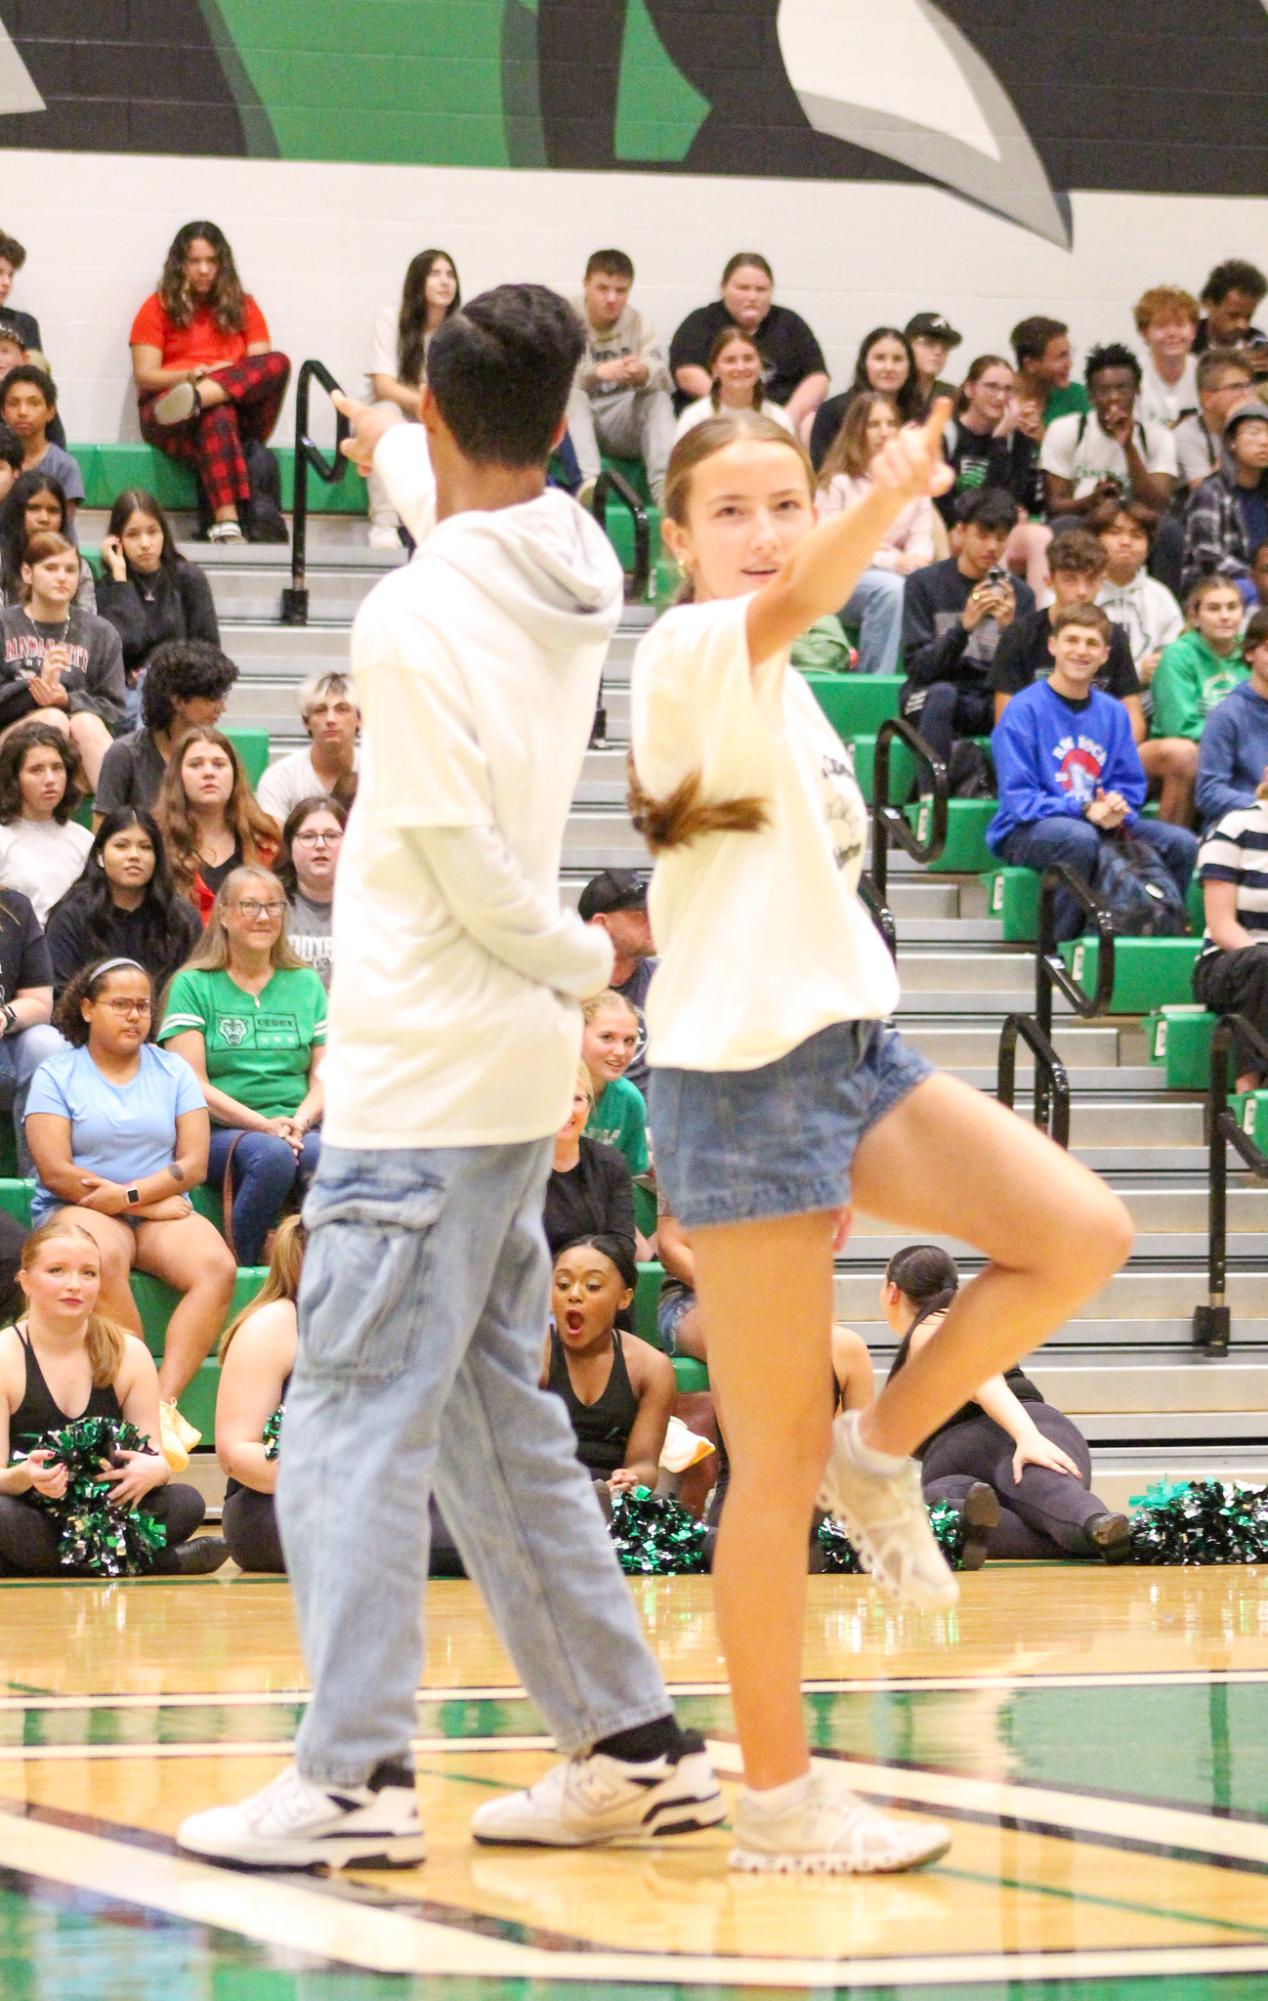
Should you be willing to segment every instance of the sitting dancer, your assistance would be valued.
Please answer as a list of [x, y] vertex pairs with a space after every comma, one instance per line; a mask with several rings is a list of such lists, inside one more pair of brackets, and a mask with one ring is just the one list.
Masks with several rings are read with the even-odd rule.
[[599, 1233], [574, 1240], [556, 1255], [552, 1291], [552, 1323], [543, 1360], [542, 1385], [563, 1400], [575, 1437], [577, 1458], [607, 1498], [642, 1485], [654, 1490], [676, 1389], [673, 1367], [668, 1357], [634, 1334], [621, 1332], [616, 1320], [632, 1304], [638, 1271], [624, 1239]]
[[[300, 1350], [287, 1402], [277, 1510], [313, 1692], [289, 1768], [251, 1800], [193, 1816], [178, 1838], [193, 1851], [262, 1867], [421, 1862], [424, 1854], [412, 1765], [427, 1559], [427, 1503], [433, 1487], [463, 1559], [564, 1759], [530, 1790], [485, 1801], [474, 1817], [479, 1841], [574, 1846], [686, 1832], [717, 1822], [725, 1810], [702, 1740], [679, 1730], [575, 1448], [565, 1409], [538, 1384], [550, 1275], [541, 1213], [552, 1148], [576, 1082], [584, 1002], [611, 984], [611, 944], [558, 902], [561, 839], [591, 730], [602, 662], [622, 610], [621, 569], [595, 521], [544, 479], [583, 342], [565, 301], [538, 285], [508, 285], [479, 296], [434, 331], [418, 427], [344, 403], [357, 421], [350, 456], [373, 462], [420, 550], [367, 597], [353, 626], [352, 661], [365, 732], [361, 785], [340, 858], [323, 1155], [304, 1213], [310, 1236], [300, 1297]], [[429, 447], [439, 525], [431, 531], [417, 481]]]
[[226, 1329], [219, 1347], [221, 1373], [216, 1402], [215, 1442], [217, 1456], [227, 1478], [222, 1527], [229, 1555], [244, 1572], [284, 1572], [286, 1567], [276, 1522], [275, 1497], [279, 1466], [278, 1449], [271, 1449], [264, 1433], [269, 1421], [284, 1404], [294, 1366], [298, 1338], [296, 1306], [305, 1244], [304, 1228], [298, 1216], [287, 1216], [277, 1228], [264, 1287]]
[[[666, 481], [664, 539], [685, 572], [690, 600], [664, 616], [639, 643], [631, 682], [635, 809], [657, 859], [649, 908], [660, 957], [648, 998], [651, 1123], [659, 1181], [691, 1244], [711, 1370], [732, 1458], [731, 1485], [714, 1559], [718, 1627], [728, 1667], [747, 1784], [732, 1815], [734, 1867], [757, 1870], [870, 1871], [908, 1867], [943, 1852], [946, 1830], [874, 1810], [810, 1767], [801, 1699], [807, 1537], [818, 1491], [882, 1586], [904, 1603], [946, 1608], [957, 1593], [929, 1526], [912, 1451], [983, 1381], [1041, 1341], [1117, 1270], [1131, 1243], [1126, 1210], [1095, 1176], [1014, 1114], [929, 1065], [884, 1025], [899, 1000], [895, 967], [857, 895], [867, 815], [839, 742], [801, 676], [787, 671], [789, 647], [813, 622], [844, 603], [894, 518], [914, 499], [944, 492], [950, 476], [939, 447], [948, 405], [939, 402], [923, 429], [904, 430], [872, 459], [873, 490], [842, 514], [816, 526], [811, 469], [796, 442], [757, 415], [703, 422], [675, 447]], [[834, 1246], [849, 1202], [903, 1227], [968, 1239], [993, 1261], [950, 1309], [944, 1328], [865, 1409], [831, 1417], [829, 1386]]]

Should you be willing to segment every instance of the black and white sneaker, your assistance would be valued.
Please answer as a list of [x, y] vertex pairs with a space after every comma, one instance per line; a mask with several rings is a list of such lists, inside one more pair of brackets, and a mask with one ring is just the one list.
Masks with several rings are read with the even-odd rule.
[[640, 1843], [649, 1839], [700, 1832], [724, 1819], [725, 1807], [704, 1742], [696, 1733], [685, 1733], [680, 1753], [636, 1764], [597, 1751], [554, 1765], [534, 1787], [487, 1802], [476, 1810], [472, 1824], [475, 1839], [480, 1843], [566, 1847]]
[[211, 1809], [187, 1818], [176, 1832], [178, 1845], [194, 1854], [247, 1867], [294, 1869], [415, 1866], [425, 1861], [425, 1843], [418, 1812], [413, 1773], [407, 1767], [383, 1765], [365, 1786], [333, 1787], [315, 1785], [290, 1766], [260, 1792], [235, 1805]]

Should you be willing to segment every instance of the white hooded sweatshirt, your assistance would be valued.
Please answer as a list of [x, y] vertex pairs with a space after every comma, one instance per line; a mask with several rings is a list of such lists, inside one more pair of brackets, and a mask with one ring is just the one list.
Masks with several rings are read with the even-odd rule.
[[352, 666], [363, 723], [361, 777], [337, 878], [324, 1133], [328, 1143], [349, 1148], [453, 1147], [523, 1143], [554, 1134], [567, 1117], [580, 1053], [580, 999], [603, 988], [611, 963], [608, 939], [559, 906], [558, 881], [562, 837], [593, 721], [602, 664], [623, 603], [620, 565], [595, 522], [560, 492], [500, 511], [459, 513], [432, 528], [425, 441], [415, 426], [400, 426], [381, 439], [374, 462], [410, 532], [426, 534], [414, 559], [375, 586], [353, 623]]

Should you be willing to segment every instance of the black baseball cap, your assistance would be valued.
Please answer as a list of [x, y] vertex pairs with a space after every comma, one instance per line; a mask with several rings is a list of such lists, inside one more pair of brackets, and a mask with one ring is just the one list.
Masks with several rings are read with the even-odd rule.
[[944, 316], [936, 312], [929, 311], [916, 314], [908, 322], [904, 330], [907, 338], [922, 337], [941, 342], [950, 349], [961, 345], [964, 337], [951, 326]]
[[615, 869], [602, 871], [586, 884], [578, 900], [578, 911], [583, 920], [589, 922], [594, 916], [625, 910], [640, 910], [646, 907], [648, 883], [645, 876], [634, 870]]

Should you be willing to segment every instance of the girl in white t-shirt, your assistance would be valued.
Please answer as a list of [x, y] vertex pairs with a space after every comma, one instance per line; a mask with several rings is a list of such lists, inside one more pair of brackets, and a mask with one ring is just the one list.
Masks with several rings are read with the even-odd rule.
[[[374, 400], [393, 402], [412, 421], [418, 421], [428, 344], [435, 329], [458, 310], [462, 299], [456, 266], [447, 252], [431, 247], [416, 254], [407, 268], [399, 305], [383, 305], [375, 320], [365, 371]], [[399, 519], [390, 503], [383, 482], [371, 470], [367, 480], [371, 547], [400, 548]]]
[[764, 396], [762, 380], [763, 358], [756, 340], [737, 326], [728, 326], [719, 333], [710, 350], [707, 365], [712, 385], [710, 392], [687, 405], [677, 420], [675, 442], [707, 417], [743, 411], [761, 411], [791, 432], [792, 422], [783, 406]]
[[[732, 1482], [715, 1555], [716, 1602], [748, 1782], [734, 1816], [737, 1868], [859, 1871], [907, 1867], [943, 1851], [945, 1830], [887, 1818], [809, 1772], [800, 1685], [807, 1535], [818, 1490], [887, 1590], [910, 1605], [949, 1606], [957, 1592], [929, 1530], [912, 1452], [982, 1381], [1037, 1346], [1113, 1274], [1130, 1248], [1127, 1212], [1099, 1180], [1024, 1121], [957, 1080], [934, 1073], [886, 1024], [899, 999], [896, 971], [857, 894], [868, 821], [845, 751], [787, 656], [794, 639], [844, 601], [902, 508], [945, 489], [943, 401], [922, 428], [902, 431], [871, 462], [872, 491], [843, 514], [816, 527], [809, 465], [796, 442], [758, 415], [699, 425], [673, 452], [664, 495], [664, 539], [686, 574], [692, 601], [665, 615], [640, 644], [632, 676], [633, 808], [657, 858], [649, 907], [660, 958], [648, 999], [652, 1124], [660, 1184], [691, 1242], [710, 1365], [732, 1453]], [[830, 1420], [833, 1264], [854, 1204], [907, 1229], [977, 1244], [993, 1262], [957, 1299], [942, 1334], [865, 1410]]]

